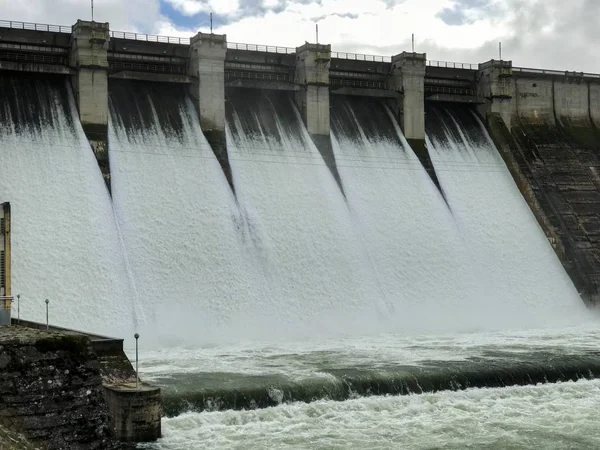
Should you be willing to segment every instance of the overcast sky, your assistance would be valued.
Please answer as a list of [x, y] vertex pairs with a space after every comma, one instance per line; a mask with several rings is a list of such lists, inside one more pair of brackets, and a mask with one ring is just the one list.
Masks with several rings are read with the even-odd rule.
[[[596, 55], [596, 48], [600, 46], [600, 0], [94, 0], [95, 20], [110, 22], [112, 30], [183, 36], [190, 36], [199, 31], [207, 31], [209, 26], [208, 14], [214, 11], [215, 33], [227, 33], [228, 41], [296, 47], [307, 41], [315, 42], [315, 24], [319, 23], [320, 43], [331, 43], [333, 50], [382, 55], [392, 55], [410, 49], [411, 33], [416, 34], [416, 51], [427, 53], [428, 59], [477, 63], [498, 57], [498, 41], [502, 42], [504, 59], [512, 59], [515, 66], [521, 66], [593, 72], [600, 73], [600, 55]], [[90, 18], [90, 0], [0, 0], [0, 19], [67, 25], [71, 25], [79, 18]]]

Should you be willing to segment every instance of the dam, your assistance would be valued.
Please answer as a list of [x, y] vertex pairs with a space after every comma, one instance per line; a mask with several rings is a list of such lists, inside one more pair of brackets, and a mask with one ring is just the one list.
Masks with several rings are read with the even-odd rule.
[[[163, 426], [175, 449], [179, 437], [191, 448], [228, 426], [250, 423], [261, 438], [252, 443], [256, 448], [283, 445], [268, 424], [295, 426], [291, 417], [321, 417], [333, 430], [335, 421], [399, 407], [423, 411], [420, 401], [443, 404], [497, 400], [505, 394], [570, 402], [598, 392], [599, 356], [589, 343], [598, 337], [588, 310], [597, 306], [600, 268], [598, 128], [600, 117], [600, 75], [514, 67], [511, 61], [492, 60], [477, 64], [430, 61], [425, 54], [406, 52], [385, 56], [338, 53], [325, 44], [305, 43], [296, 48], [231, 43], [224, 35], [199, 33], [189, 39], [113, 31], [108, 24], [80, 20], [71, 27], [0, 21], [0, 89], [5, 106], [0, 111], [0, 203], [10, 202], [12, 235], [11, 295], [21, 294], [21, 314], [28, 320], [44, 321], [43, 298], [50, 298], [52, 323], [96, 333], [131, 336], [134, 330], [146, 338], [141, 368], [144, 378], [162, 387], [167, 420]], [[348, 421], [346, 430], [359, 449], [364, 443]], [[422, 394], [391, 402], [385, 395]], [[525, 384], [562, 383], [555, 389]], [[208, 433], [200, 439], [191, 429]]]
[[226, 106], [234, 93], [259, 92], [289, 96], [298, 110], [305, 128], [343, 194], [348, 187], [343, 184], [330, 139], [332, 110], [338, 99], [370, 99], [386, 106], [396, 118], [405, 138], [434, 183], [439, 186], [438, 177], [425, 144], [427, 104], [459, 105], [477, 112], [484, 121], [516, 183], [585, 303], [595, 304], [598, 291], [598, 217], [593, 206], [598, 198], [597, 162], [594, 158], [596, 128], [600, 119], [600, 75], [512, 67], [511, 61], [489, 61], [479, 65], [430, 61], [422, 54], [404, 52], [392, 57], [374, 56], [332, 52], [330, 46], [308, 43], [296, 48], [229, 43], [224, 36], [199, 33], [192, 38], [176, 38], [112, 31], [103, 23], [79, 21], [73, 27], [53, 26], [2, 21], [2, 49], [0, 68], [5, 75], [25, 72], [40, 80], [68, 80], [83, 131], [93, 150], [107, 185], [111, 187], [109, 123], [112, 99], [129, 89], [128, 82], [144, 95], [151, 84], [154, 92], [176, 90], [195, 108], [205, 148], [211, 148], [232, 191], [236, 195], [230, 159], [236, 150], [227, 146], [226, 131], [227, 121]]

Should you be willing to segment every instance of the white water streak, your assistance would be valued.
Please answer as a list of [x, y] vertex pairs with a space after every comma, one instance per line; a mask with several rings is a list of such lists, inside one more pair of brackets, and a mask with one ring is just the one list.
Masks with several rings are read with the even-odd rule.
[[[147, 337], [162, 340], [162, 344], [206, 342], [251, 334], [252, 321], [246, 321], [251, 314], [259, 315], [265, 287], [254, 268], [255, 263], [244, 240], [243, 221], [221, 168], [200, 129], [194, 108], [189, 101], [180, 106], [179, 114], [183, 125], [180, 135], [161, 129], [156, 110], [150, 129], [128, 132], [113, 111], [110, 126], [112, 189], [115, 208], [136, 281], [147, 312]], [[150, 95], [147, 101], [155, 108]]]
[[[581, 318], [584, 309], [583, 304], [557, 257], [514, 182], [502, 159], [482, 125], [470, 135], [465, 134], [451, 113], [444, 110], [443, 115], [447, 141], [442, 142], [430, 134], [428, 138], [428, 146], [433, 163], [455, 219], [475, 260], [486, 289], [486, 306], [488, 314], [507, 327], [527, 327], [565, 325]], [[449, 130], [456, 130], [460, 139], [453, 138]]]
[[[40, 130], [34, 130], [34, 124], [18, 132], [12, 120], [2, 124], [0, 135], [0, 201], [10, 201], [12, 206], [13, 278], [13, 294], [21, 294], [20, 305], [21, 317], [42, 322], [46, 321], [45, 298], [49, 299], [49, 319], [52, 324], [101, 333], [121, 333], [125, 330], [132, 330], [134, 323], [135, 293], [126, 275], [127, 267], [119, 241], [109, 196], [93, 152], [79, 123], [75, 106], [69, 94], [71, 113], [65, 113], [60, 99], [69, 90], [65, 81], [64, 86], [36, 82], [37, 103], [28, 104], [21, 98], [20, 83], [14, 82], [14, 99], [5, 100], [19, 102], [16, 108], [36, 108], [49, 98], [53, 105], [50, 111], [35, 111], [41, 116], [51, 117], [53, 124], [43, 123]], [[72, 114], [74, 130], [69, 122], [68, 114]]]

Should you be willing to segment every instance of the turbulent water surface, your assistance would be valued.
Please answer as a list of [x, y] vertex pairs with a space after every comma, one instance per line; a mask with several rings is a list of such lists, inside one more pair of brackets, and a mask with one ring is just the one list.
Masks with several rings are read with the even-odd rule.
[[490, 380], [513, 369], [518, 361], [525, 362], [529, 373], [536, 366], [549, 373], [553, 367], [563, 367], [567, 360], [580, 364], [580, 376], [589, 376], [587, 369], [591, 357], [597, 361], [598, 350], [594, 344], [600, 336], [594, 326], [563, 330], [469, 334], [448, 336], [412, 336], [383, 335], [376, 338], [360, 338], [321, 342], [281, 343], [277, 345], [250, 343], [233, 346], [150, 352], [142, 352], [142, 376], [162, 386], [166, 398], [179, 397], [193, 401], [192, 392], [219, 385], [223, 392], [236, 390], [240, 396], [246, 387], [263, 388], [276, 400], [276, 406], [260, 409], [220, 410], [219, 398], [213, 398], [212, 409], [199, 413], [192, 402], [163, 422], [164, 438], [148, 448], [163, 449], [219, 448], [314, 448], [318, 449], [405, 448], [594, 448], [600, 444], [600, 426], [595, 417], [600, 398], [600, 382], [582, 379], [557, 383], [482, 389], [456, 385], [454, 390], [398, 396], [351, 396], [348, 401], [340, 402], [327, 397], [315, 398], [313, 402], [286, 400], [281, 385], [336, 385], [336, 377], [349, 379], [362, 370], [365, 377], [411, 368], [447, 374], [454, 368], [456, 378], [462, 367], [475, 364], [481, 374], [491, 367]]
[[298, 403], [267, 409], [238, 412], [187, 413], [163, 421], [164, 438], [156, 445], [145, 447], [173, 450], [204, 449], [286, 449], [456, 449], [475, 448], [504, 449], [559, 449], [572, 448], [591, 449], [600, 447], [600, 425], [597, 419], [597, 406], [600, 402], [600, 380], [547, 385], [447, 392], [399, 397], [376, 397], [337, 402], [324, 400], [309, 404]]

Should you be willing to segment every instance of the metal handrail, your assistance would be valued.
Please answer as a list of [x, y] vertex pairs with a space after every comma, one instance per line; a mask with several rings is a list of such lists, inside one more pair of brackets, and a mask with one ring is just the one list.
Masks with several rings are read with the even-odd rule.
[[250, 44], [231, 42], [227, 42], [227, 49], [238, 50], [254, 51], [271, 53], [288, 54], [294, 54], [296, 51], [296, 49], [287, 47], [273, 46], [254, 44]]
[[425, 83], [425, 87], [436, 86], [450, 87], [463, 88], [471, 88], [473, 84], [473, 80], [463, 79], [454, 79], [442, 78], [444, 79], [436, 78], [426, 78]]
[[513, 67], [512, 70], [513, 72], [522, 73], [529, 73], [551, 75], [557, 75], [564, 76], [573, 75], [577, 75], [590, 78], [600, 78], [600, 74], [586, 73], [582, 72], [568, 71], [550, 70], [544, 69], [526, 68], [518, 67]]
[[44, 55], [40, 55], [28, 53], [0, 52], [0, 60], [4, 60], [25, 62], [29, 62], [47, 64], [54, 64], [65, 65], [67, 60], [65, 56]]
[[427, 60], [426, 65], [432, 67], [436, 67], [449, 68], [460, 69], [477, 70], [480, 66], [477, 64], [464, 63], [456, 62], [451, 62], [431, 60]]
[[181, 66], [169, 65], [134, 63], [118, 61], [110, 61], [109, 64], [109, 70], [112, 72], [116, 70], [129, 70], [153, 73], [184, 74], [186, 73], [185, 68]]
[[370, 72], [350, 72], [346, 71], [330, 70], [330, 78], [344, 78], [349, 79], [347, 78], [362, 79], [372, 81], [379, 81], [387, 79], [387, 74], [376, 73]]
[[331, 85], [345, 86], [365, 88], [378, 89], [382, 89], [389, 90], [389, 86], [384, 82], [380, 81], [358, 80], [336, 79], [331, 79], [330, 81]]
[[[135, 40], [146, 42], [154, 42], [186, 45], [190, 45], [190, 38], [158, 35], [150, 35], [141, 33], [117, 31], [109, 31], [110, 38]], [[59, 25], [4, 20], [0, 20], [0, 28], [65, 33], [72, 33], [72, 27]], [[283, 54], [292, 54], [296, 52], [296, 48], [264, 45], [227, 42], [227, 49], [254, 51]], [[391, 57], [387, 56], [371, 55], [343, 52], [331, 52], [331, 58], [373, 62], [391, 62]], [[600, 74], [529, 68], [513, 67], [513, 72], [522, 73], [530, 73], [554, 75], [564, 75], [577, 74], [584, 77], [600, 79]], [[475, 70], [479, 68], [479, 64], [426, 60], [427, 66], [432, 67]]]
[[50, 32], [71, 33], [73, 28], [70, 26], [53, 25], [47, 24], [43, 24], [24, 22], [12, 21], [0, 20], [0, 27], [3, 28], [19, 29], [23, 30], [42, 31]]
[[251, 79], [273, 81], [278, 81], [291, 82], [291, 77], [286, 74], [275, 74], [271, 73], [251, 72], [229, 71], [225, 73], [225, 79]]
[[343, 59], [352, 60], [362, 61], [377, 62], [391, 62], [391, 57], [386, 56], [372, 55], [342, 52], [331, 52], [331, 58]]
[[177, 37], [157, 35], [151, 35], [139, 33], [131, 32], [114, 31], [110, 31], [109, 34], [111, 38], [132, 40], [148, 42], [154, 42], [175, 44], [186, 45], [190, 45], [190, 38]]
[[475, 96], [476, 93], [474, 89], [457, 88], [451, 87], [446, 87], [437, 86], [433, 87], [425, 87], [426, 92], [433, 94], [451, 94], [462, 95]]

